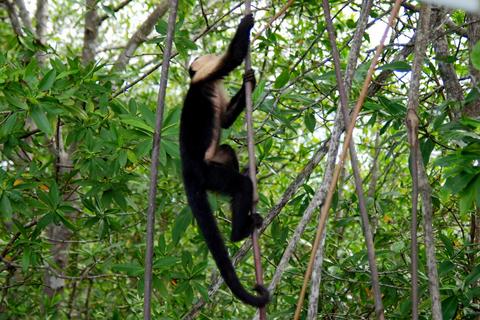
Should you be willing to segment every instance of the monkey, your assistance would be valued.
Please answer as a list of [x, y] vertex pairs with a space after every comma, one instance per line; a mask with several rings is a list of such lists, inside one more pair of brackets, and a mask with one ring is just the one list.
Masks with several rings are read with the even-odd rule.
[[234, 295], [247, 304], [258, 307], [264, 307], [270, 300], [268, 289], [259, 285], [255, 286], [256, 295], [247, 291], [240, 282], [232, 263], [207, 198], [207, 190], [231, 196], [230, 205], [232, 212], [232, 226], [230, 239], [235, 242], [243, 240], [251, 234], [255, 228], [261, 226], [262, 218], [257, 213], [250, 213], [253, 202], [253, 191], [252, 182], [248, 176], [240, 173], [237, 156], [233, 148], [225, 143], [220, 145], [221, 129], [230, 127], [245, 107], [245, 82], [250, 81], [254, 89], [256, 82], [254, 73], [251, 69], [245, 73], [241, 89], [229, 100], [223, 85], [223, 79], [242, 63], [247, 54], [251, 30], [254, 23], [253, 15], [246, 15], [240, 22], [226, 52], [220, 56], [210, 54], [202, 56], [193, 61], [189, 67], [190, 85], [185, 98], [180, 121], [180, 134], [179, 138], [183, 180], [188, 202], [196, 221], [223, 279]]

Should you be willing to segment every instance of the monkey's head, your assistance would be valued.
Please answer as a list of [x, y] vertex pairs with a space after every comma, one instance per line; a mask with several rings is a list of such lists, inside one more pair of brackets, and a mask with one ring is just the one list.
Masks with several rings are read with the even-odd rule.
[[203, 78], [207, 76], [212, 72], [213, 72], [220, 62], [221, 56], [211, 54], [207, 54], [196, 58], [194, 60], [191, 64], [188, 71], [191, 79], [194, 82]]

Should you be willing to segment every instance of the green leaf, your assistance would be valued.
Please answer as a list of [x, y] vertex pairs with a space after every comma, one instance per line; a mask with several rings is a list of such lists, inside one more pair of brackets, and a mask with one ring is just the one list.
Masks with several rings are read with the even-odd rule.
[[461, 192], [466, 188], [469, 183], [474, 177], [476, 175], [463, 171], [458, 174], [450, 177], [446, 179], [445, 186], [447, 188], [453, 193], [456, 194]]
[[155, 27], [155, 29], [158, 33], [162, 35], [166, 35], [167, 34], [168, 26], [167, 22], [162, 19], [158, 21]]
[[305, 113], [304, 120], [305, 124], [308, 130], [312, 133], [315, 131], [316, 120], [315, 119], [314, 113], [312, 111], [308, 111]]
[[16, 108], [23, 110], [28, 110], [28, 106], [26, 103], [24, 98], [20, 98], [14, 95], [7, 91], [3, 91], [5, 98], [10, 105]]
[[471, 53], [471, 57], [472, 65], [478, 70], [480, 70], [480, 41], [478, 41], [473, 48]]
[[175, 265], [179, 262], [179, 258], [175, 257], [161, 257], [163, 258], [156, 259], [153, 264], [153, 268], [156, 269], [160, 269], [164, 268], [165, 269], [171, 267]]
[[445, 247], [446, 251], [449, 256], [453, 256], [455, 252], [454, 251], [454, 247], [452, 241], [446, 236], [442, 233], [439, 234], [440, 239], [443, 243]]
[[1, 196], [0, 203], [0, 216], [4, 218], [5, 219], [10, 220], [12, 216], [13, 211], [12, 208], [10, 201], [6, 194], [5, 193]]
[[73, 231], [77, 230], [76, 229], [75, 225], [73, 224], [67, 219], [65, 217], [63, 214], [64, 213], [57, 210], [55, 213], [56, 213], [56, 217], [61, 221], [63, 225], [67, 227], [69, 229]]
[[49, 90], [52, 86], [56, 79], [56, 71], [55, 69], [51, 69], [44, 77], [40, 82], [38, 88], [41, 91], [45, 91]]
[[17, 123], [18, 115], [18, 113], [14, 113], [10, 115], [4, 123], [4, 124], [0, 126], [0, 136], [7, 136], [12, 133]]
[[407, 72], [411, 70], [411, 68], [410, 64], [405, 61], [394, 61], [396, 62], [388, 63], [383, 65], [378, 68], [380, 70], [386, 70], [403, 72]]
[[459, 208], [461, 213], [463, 214], [473, 209], [474, 205], [475, 197], [475, 191], [476, 189], [475, 184], [472, 183], [467, 186], [461, 194], [460, 197]]
[[152, 134], [154, 133], [154, 129], [146, 123], [143, 121], [137, 118], [129, 117], [123, 117], [120, 120], [122, 123], [127, 124], [139, 129], [144, 130]]
[[465, 285], [463, 286], [467, 287], [471, 284], [480, 279], [480, 265], [477, 265], [474, 269], [465, 279]]
[[420, 147], [422, 155], [424, 165], [426, 166], [428, 163], [430, 159], [430, 156], [433, 150], [435, 145], [433, 141], [429, 138], [426, 139], [421, 141], [420, 142]]
[[22, 262], [22, 269], [24, 272], [27, 271], [30, 265], [31, 259], [31, 250], [29, 246], [25, 246], [23, 251]]
[[443, 319], [445, 320], [449, 320], [454, 318], [458, 306], [458, 302], [457, 297], [453, 296], [452, 296], [442, 301], [442, 309]]
[[455, 264], [450, 261], [443, 261], [439, 266], [439, 274], [442, 275], [446, 274], [452, 270], [455, 269]]
[[112, 270], [116, 272], [119, 272], [124, 273], [130, 276], [136, 276], [143, 275], [144, 270], [143, 266], [139, 265], [135, 263], [127, 263], [123, 264], [116, 264], [112, 266]]
[[192, 221], [192, 215], [189, 210], [185, 209], [184, 208], [177, 216], [175, 220], [174, 225], [172, 232], [172, 239], [175, 245], [176, 244], [177, 244], [180, 239]]
[[290, 72], [288, 68], [285, 68], [277, 78], [274, 83], [274, 88], [277, 89], [281, 88], [282, 87], [286, 84], [287, 84], [290, 78]]
[[46, 115], [46, 114], [40, 106], [35, 106], [31, 108], [30, 114], [33, 120], [39, 129], [43, 132], [48, 135], [51, 135], [53, 130], [52, 129], [51, 125]]
[[38, 222], [36, 228], [40, 231], [42, 230], [51, 223], [53, 222], [53, 218], [54, 218], [53, 214], [49, 213], [47, 214], [45, 214]]
[[165, 149], [166, 153], [172, 157], [172, 158], [177, 159], [180, 157], [179, 148], [179, 146], [175, 143], [171, 141], [164, 139], [163, 139], [161, 144]]

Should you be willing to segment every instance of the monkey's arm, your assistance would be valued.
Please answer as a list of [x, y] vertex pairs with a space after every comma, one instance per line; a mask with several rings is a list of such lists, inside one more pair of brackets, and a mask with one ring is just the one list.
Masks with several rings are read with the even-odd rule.
[[251, 68], [245, 73], [244, 78], [243, 84], [239, 91], [233, 96], [228, 105], [225, 112], [223, 114], [221, 120], [221, 126], [225, 129], [230, 127], [244, 109], [246, 105], [245, 92], [245, 83], [249, 81], [252, 83], [252, 91], [255, 89], [256, 83], [254, 72]]
[[218, 79], [221, 79], [226, 76], [237, 67], [240, 65], [246, 56], [248, 49], [250, 38], [250, 31], [254, 24], [253, 15], [250, 14], [242, 18], [234, 36], [230, 43], [226, 53], [222, 56], [220, 58], [216, 64], [210, 68], [204, 69], [204, 72], [200, 71], [195, 74], [192, 79], [192, 84], [202, 82], [206, 82]]

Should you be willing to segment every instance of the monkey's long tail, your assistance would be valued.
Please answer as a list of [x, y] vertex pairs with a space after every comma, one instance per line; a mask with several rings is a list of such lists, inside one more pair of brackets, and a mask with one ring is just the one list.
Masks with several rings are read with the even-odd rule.
[[256, 296], [250, 293], [244, 288], [236, 274], [235, 270], [230, 259], [228, 252], [219, 230], [209, 204], [206, 191], [194, 181], [190, 181], [190, 183], [185, 183], [185, 187], [189, 203], [194, 216], [205, 239], [208, 247], [224, 280], [235, 296], [245, 303], [257, 307], [263, 307], [269, 302], [270, 296], [268, 291], [265, 287], [258, 285], [253, 289], [259, 293]]

